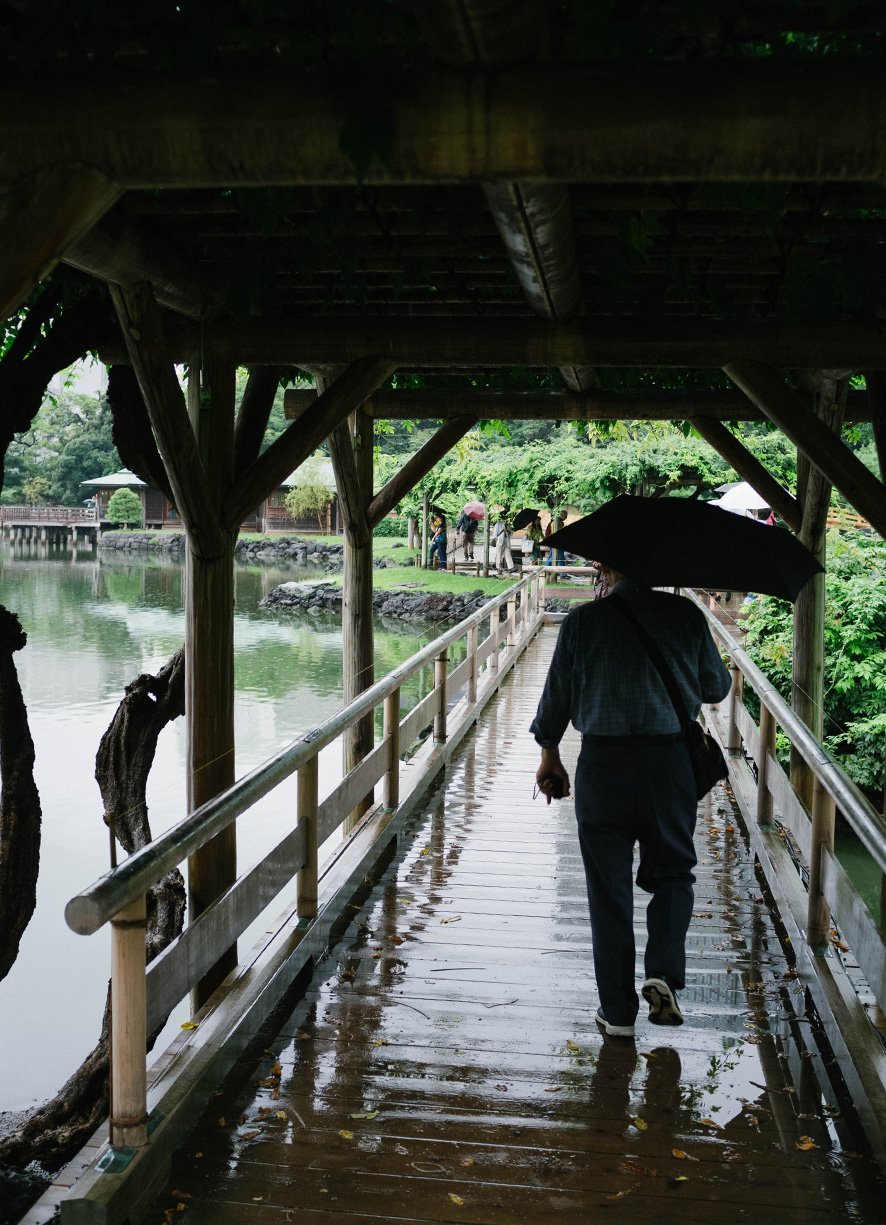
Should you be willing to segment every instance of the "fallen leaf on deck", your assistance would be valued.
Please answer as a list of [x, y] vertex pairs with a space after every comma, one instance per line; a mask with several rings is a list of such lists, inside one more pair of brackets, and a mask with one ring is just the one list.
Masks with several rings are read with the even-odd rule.
[[802, 1151], [807, 1151], [818, 1148], [817, 1143], [809, 1136], [801, 1136], [795, 1143], [796, 1148]]
[[312, 1038], [311, 1034], [303, 1030], [298, 1030], [296, 1036], [297, 1040], [308, 1040]]
[[682, 1150], [674, 1148], [672, 1151], [673, 1156], [678, 1159], [697, 1162], [699, 1159]]
[[281, 1076], [283, 1069], [281, 1063], [276, 1063], [272, 1066], [270, 1074], [277, 1077]]
[[454, 1193], [449, 1193], [449, 1198], [452, 1202], [458, 1206], [463, 1206], [464, 1202], [463, 1198]]
[[191, 1199], [193, 1198], [192, 1194], [181, 1190], [173, 1189], [171, 1192], [171, 1198], [178, 1200], [187, 1199]]
[[349, 1115], [349, 1118], [356, 1120], [371, 1120], [377, 1117], [379, 1113], [378, 1109], [374, 1111], [353, 1113]]
[[217, 1120], [218, 1126], [223, 1127], [227, 1126], [225, 1116], [219, 1116]]
[[391, 937], [391, 941], [393, 944], [398, 946], [402, 944], [404, 941], [403, 937], [395, 933]]
[[285, 1110], [277, 1110], [275, 1113], [275, 1117], [280, 1120], [287, 1120], [288, 1116]]
[[441, 919], [441, 924], [446, 924], [455, 923], [461, 921], [461, 916], [457, 915], [453, 916], [449, 916]]
[[388, 1045], [387, 1040], [380, 1038], [372, 1041], [372, 1046], [376, 1048]]
[[467, 1157], [460, 1160], [460, 1165], [466, 1168], [471, 1167], [474, 1163], [474, 1159]]
[[195, 1030], [199, 1028], [199, 1022], [187, 1021], [181, 1024], [181, 1030]]
[[241, 1134], [240, 1139], [243, 1140], [249, 1140], [258, 1137], [263, 1133], [259, 1130], [251, 1130]]
[[634, 1126], [640, 1131], [644, 1131], [648, 1129], [648, 1125], [645, 1120], [639, 1117], [634, 1117], [632, 1120]]
[[567, 1040], [566, 1047], [568, 1051], [576, 1053], [580, 1053], [581, 1047], [572, 1040]]
[[408, 1155], [409, 1151], [406, 1147], [399, 1143], [394, 1145], [394, 1151], [400, 1155]]
[[688, 1176], [684, 1175], [678, 1175], [668, 1180], [672, 1183], [679, 1183], [689, 1180]]
[[636, 1184], [617, 1193], [607, 1195], [605, 1199], [612, 1201], [621, 1200], [630, 1194], [639, 1187], [640, 1184]]
[[340, 1137], [347, 1140], [351, 1140], [354, 1138], [354, 1134], [352, 1131], [345, 1129], [341, 1129], [339, 1132]]
[[546, 1087], [544, 1091], [548, 1093], [554, 1093], [562, 1091], [563, 1086], [549, 1086], [551, 1087]]
[[699, 1121], [700, 1125], [716, 1129], [717, 1130], [723, 1130], [722, 1125], [715, 1121], [709, 1118], [704, 1118]]
[[641, 1175], [648, 1177], [657, 1177], [657, 1169], [644, 1166], [640, 1163], [629, 1159], [626, 1159], [619, 1162], [619, 1169], [624, 1172]]

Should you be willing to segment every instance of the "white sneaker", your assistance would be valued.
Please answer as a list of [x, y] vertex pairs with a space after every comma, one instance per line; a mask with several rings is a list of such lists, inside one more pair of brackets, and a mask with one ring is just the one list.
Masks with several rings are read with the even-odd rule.
[[659, 1025], [678, 1026], [684, 1022], [684, 1017], [678, 1005], [675, 994], [667, 983], [662, 978], [649, 978], [642, 983], [641, 994], [649, 1005], [649, 1022]]
[[597, 1010], [595, 1019], [597, 1023], [609, 1037], [635, 1038], [635, 1029], [633, 1025], [617, 1025], [607, 1021], [600, 1010]]

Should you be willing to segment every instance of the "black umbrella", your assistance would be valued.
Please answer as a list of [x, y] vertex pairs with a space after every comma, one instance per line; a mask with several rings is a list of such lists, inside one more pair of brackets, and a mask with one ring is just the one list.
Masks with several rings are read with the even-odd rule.
[[620, 495], [591, 514], [551, 535], [546, 544], [601, 562], [644, 585], [695, 587], [760, 592], [794, 601], [805, 583], [824, 568], [790, 532], [697, 501], [665, 497], [657, 499]]
[[525, 508], [516, 513], [513, 520], [513, 530], [517, 531], [529, 525], [536, 518], [539, 513], [537, 509]]

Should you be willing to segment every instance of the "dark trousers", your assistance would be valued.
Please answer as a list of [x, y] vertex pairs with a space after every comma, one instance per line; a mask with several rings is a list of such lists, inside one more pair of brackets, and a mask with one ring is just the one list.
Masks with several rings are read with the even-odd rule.
[[633, 847], [639, 842], [641, 859], [636, 883], [651, 895], [646, 914], [647, 938], [644, 961], [646, 977], [661, 977], [676, 991], [685, 986], [685, 937], [692, 914], [695, 852], [693, 839], [697, 806], [696, 790], [688, 755], [683, 743], [649, 746], [602, 745], [591, 738], [584, 738], [575, 777], [575, 802], [580, 846], [585, 870], [592, 932], [595, 971], [602, 1013], [612, 1024], [633, 1024], [639, 1005], [635, 979], [634, 899], [632, 873]]

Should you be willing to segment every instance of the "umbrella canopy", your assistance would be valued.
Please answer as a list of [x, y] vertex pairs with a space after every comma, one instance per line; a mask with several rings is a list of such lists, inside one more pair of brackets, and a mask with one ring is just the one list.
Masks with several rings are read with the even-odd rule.
[[748, 482], [740, 482], [729, 489], [716, 503], [722, 509], [737, 512], [753, 511], [765, 509], [771, 509], [770, 505]]
[[813, 556], [790, 532], [700, 502], [673, 498], [652, 499], [622, 494], [596, 511], [553, 534], [546, 543], [601, 562], [643, 584], [653, 586], [685, 586], [758, 592], [794, 600], [809, 578], [824, 569]]
[[485, 505], [477, 501], [470, 501], [463, 506], [463, 513], [477, 520], [484, 518], [485, 514]]
[[513, 530], [517, 531], [529, 525], [536, 517], [539, 513], [538, 509], [524, 508], [519, 511], [514, 517], [512, 526]]

